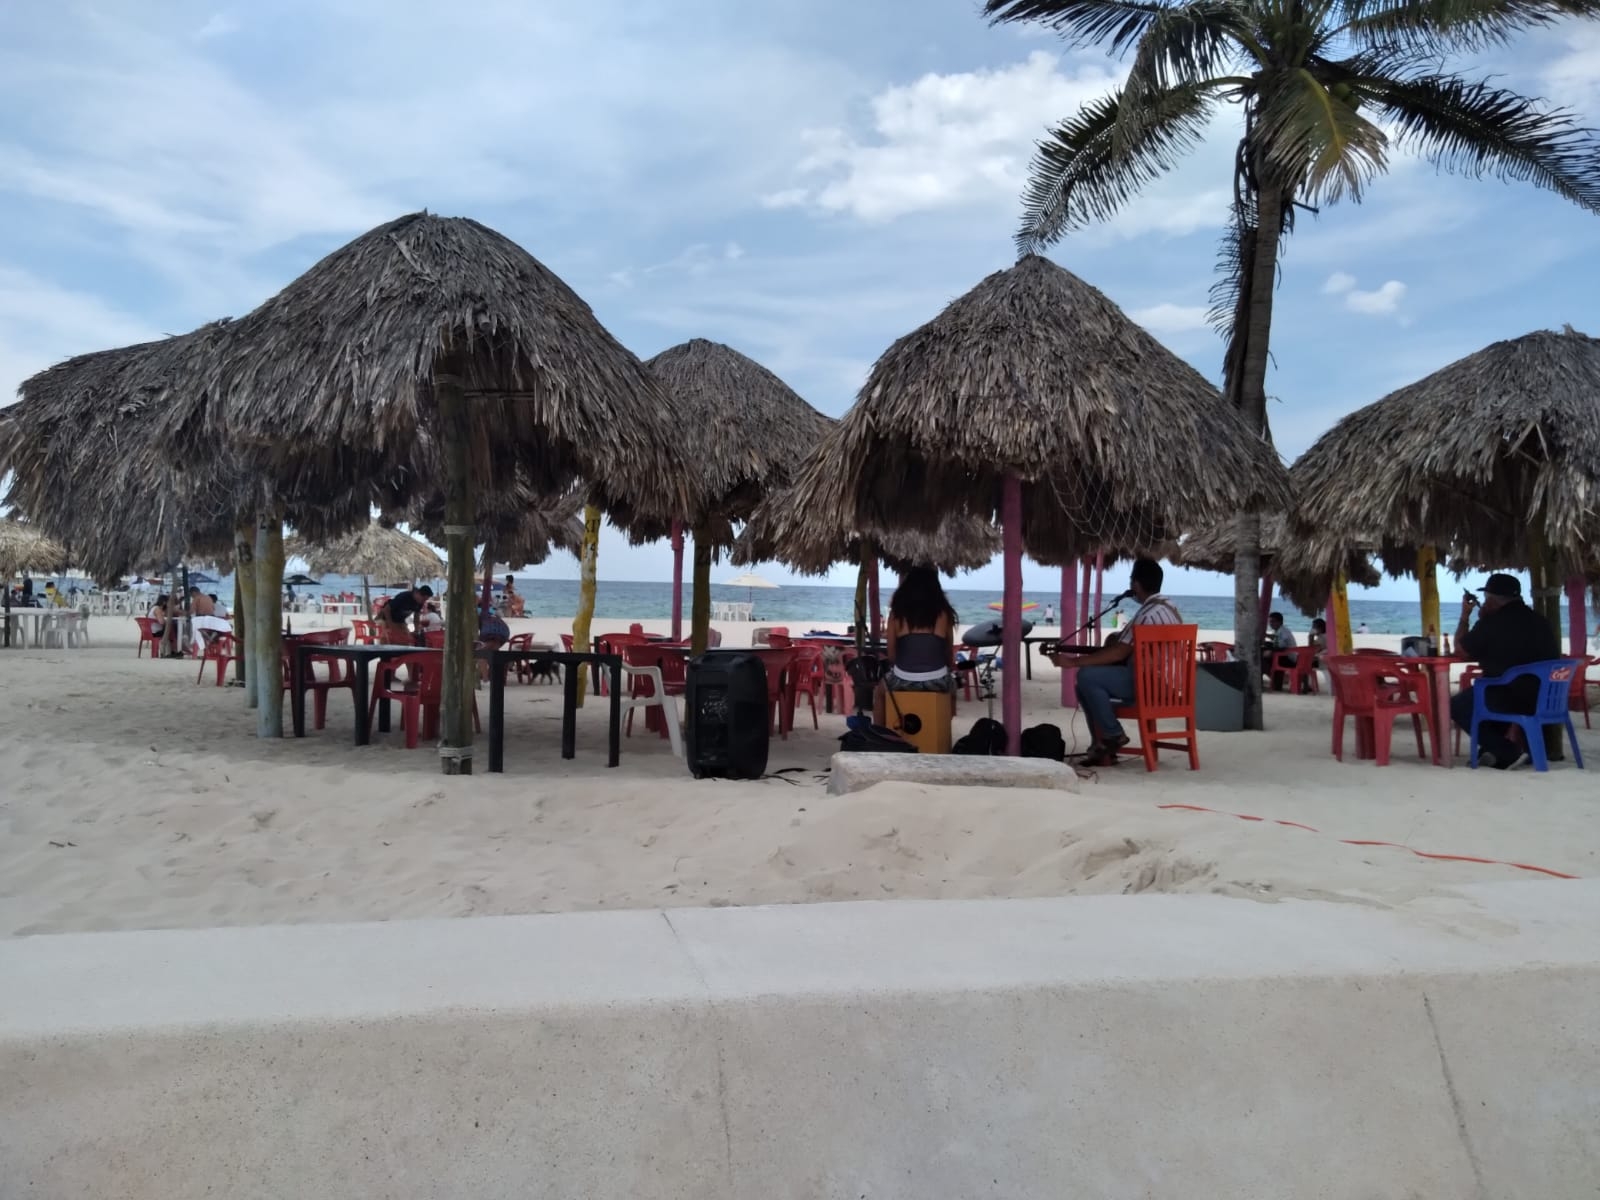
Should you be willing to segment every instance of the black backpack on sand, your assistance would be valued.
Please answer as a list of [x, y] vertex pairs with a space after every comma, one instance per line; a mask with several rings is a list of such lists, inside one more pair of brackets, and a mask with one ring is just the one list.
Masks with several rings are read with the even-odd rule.
[[985, 717], [978, 720], [969, 732], [954, 743], [950, 753], [968, 755], [1003, 755], [1006, 748], [1006, 734], [1003, 725], [994, 719]]

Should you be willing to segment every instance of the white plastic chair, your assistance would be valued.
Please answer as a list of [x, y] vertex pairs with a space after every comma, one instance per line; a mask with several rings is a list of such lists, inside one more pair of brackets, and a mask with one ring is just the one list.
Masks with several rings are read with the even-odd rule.
[[670, 747], [675, 757], [684, 758], [684, 753], [675, 698], [666, 694], [660, 669], [654, 666], [638, 667], [624, 664], [622, 668], [625, 678], [646, 677], [652, 682], [652, 695], [632, 695], [632, 686], [625, 686], [620, 708], [626, 713], [636, 708], [660, 707], [666, 722]]

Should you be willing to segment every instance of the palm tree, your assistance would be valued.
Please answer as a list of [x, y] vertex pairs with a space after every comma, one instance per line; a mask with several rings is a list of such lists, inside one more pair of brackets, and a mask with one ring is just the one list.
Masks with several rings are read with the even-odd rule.
[[[1243, 129], [1234, 160], [1232, 219], [1223, 244], [1212, 317], [1225, 338], [1224, 392], [1268, 436], [1265, 383], [1278, 256], [1297, 209], [1361, 198], [1367, 184], [1384, 170], [1391, 146], [1406, 148], [1457, 174], [1531, 182], [1591, 211], [1600, 211], [1600, 143], [1566, 111], [1444, 69], [1447, 57], [1501, 45], [1519, 32], [1567, 18], [1600, 16], [1598, 0], [987, 0], [984, 11], [995, 23], [1035, 21], [1053, 28], [1075, 47], [1104, 44], [1113, 56], [1132, 55], [1131, 70], [1119, 90], [1095, 100], [1047, 135], [1031, 166], [1018, 242], [1022, 250], [1037, 251], [1090, 222], [1105, 219], [1202, 141], [1211, 117], [1227, 103], [1242, 107]], [[1235, 640], [1242, 647], [1259, 644], [1260, 517], [1242, 513], [1237, 538]], [[1251, 672], [1246, 725], [1261, 728], [1260, 678]]]

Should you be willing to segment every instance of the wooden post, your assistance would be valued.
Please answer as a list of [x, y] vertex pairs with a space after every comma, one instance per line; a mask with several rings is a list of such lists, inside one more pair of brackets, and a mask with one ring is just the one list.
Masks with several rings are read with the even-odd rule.
[[1418, 578], [1422, 629], [1423, 636], [1431, 643], [1433, 653], [1438, 653], [1442, 644], [1440, 640], [1442, 631], [1441, 626], [1440, 598], [1437, 583], [1437, 548], [1428, 544], [1417, 549], [1416, 573]]
[[[1261, 517], [1257, 511], [1237, 515], [1236, 551], [1234, 572], [1235, 594], [1234, 642], [1236, 657], [1258, 666], [1263, 642], [1260, 615], [1260, 565]], [[1245, 672], [1244, 728], [1248, 730], [1264, 729], [1261, 671], [1252, 669]]]
[[1264, 635], [1268, 625], [1268, 619], [1272, 610], [1272, 604], [1274, 584], [1274, 577], [1271, 568], [1263, 569], [1261, 584], [1261, 596], [1259, 610], [1259, 626]]
[[[1061, 568], [1060, 609], [1063, 639], [1069, 636], [1074, 624], [1074, 618], [1078, 607], [1076, 570], [1074, 564], [1069, 563]], [[1060, 681], [1060, 699], [1063, 707], [1076, 707], [1075, 684], [1075, 669], [1062, 669]]]
[[868, 569], [868, 593], [867, 600], [869, 611], [869, 627], [875, 645], [882, 636], [882, 621], [880, 583], [880, 562], [874, 546], [874, 552], [870, 558]]
[[859, 548], [859, 562], [854, 597], [854, 618], [853, 625], [855, 644], [858, 655], [865, 651], [867, 632], [867, 608], [869, 564], [875, 549], [863, 541]]
[[1103, 601], [1104, 585], [1104, 552], [1097, 549], [1094, 561], [1094, 576], [1095, 574], [1093, 607], [1094, 615], [1094, 640], [1096, 644], [1103, 644], [1102, 611], [1104, 607]]
[[691, 627], [691, 655], [705, 654], [709, 643], [710, 615], [711, 600], [710, 593], [710, 577], [712, 561], [712, 544], [704, 529], [694, 529], [693, 536]]
[[444, 541], [447, 554], [445, 632], [441, 702], [441, 771], [448, 776], [473, 774], [473, 734], [471, 715], [476, 676], [474, 653], [477, 630], [474, 589], [475, 518], [470, 471], [471, 421], [461, 377], [462, 359], [449, 335], [433, 361], [432, 383], [439, 414], [439, 435], [445, 487]]
[[1334, 640], [1338, 654], [1349, 655], [1354, 651], [1348, 604], [1348, 587], [1345, 572], [1341, 570], [1336, 574], [1329, 603], [1329, 637]]
[[1587, 584], [1583, 575], [1568, 576], [1565, 586], [1568, 611], [1569, 657], [1584, 659], [1588, 658], [1587, 643]]
[[1021, 686], [1023, 671], [1021, 642], [1022, 564], [1022, 518], [1021, 481], [1015, 475], [1007, 475], [1002, 485], [1002, 520], [1004, 571], [1002, 623], [1002, 717], [1007, 739], [1007, 754], [1013, 757], [1020, 756], [1021, 720]]
[[257, 673], [248, 662], [254, 643], [254, 634], [251, 626], [254, 618], [256, 585], [254, 558], [254, 522], [241, 522], [235, 532], [234, 553], [234, 570], [235, 588], [233, 621], [236, 647], [235, 674], [244, 684], [245, 707], [250, 710], [257, 707], [256, 683]]
[[674, 519], [671, 526], [671, 545], [673, 553], [673, 588], [671, 610], [671, 636], [673, 641], [681, 641], [683, 609], [682, 598], [684, 541], [683, 521]]
[[251, 669], [256, 677], [257, 732], [259, 738], [280, 738], [283, 732], [282, 599], [284, 559], [281, 507], [273, 500], [263, 503], [257, 517], [255, 555], [256, 587], [251, 617], [255, 643]]
[[[588, 652], [590, 648], [592, 620], [595, 608], [597, 585], [596, 579], [598, 544], [601, 515], [597, 506], [586, 505], [584, 511], [584, 532], [580, 555], [580, 595], [578, 611], [574, 618], [573, 631], [574, 651], [581, 653]], [[579, 671], [577, 685], [577, 704], [580, 708], [585, 700], [588, 672]]]
[[1086, 559], [1082, 563], [1082, 572], [1081, 591], [1079, 599], [1079, 614], [1077, 620], [1077, 625], [1086, 631], [1092, 615], [1091, 611], [1092, 593], [1092, 562]]

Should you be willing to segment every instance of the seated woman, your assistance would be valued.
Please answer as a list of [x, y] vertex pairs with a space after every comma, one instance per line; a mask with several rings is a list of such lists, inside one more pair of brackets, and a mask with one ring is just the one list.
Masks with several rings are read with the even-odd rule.
[[168, 614], [169, 598], [168, 594], [160, 594], [147, 612], [147, 616], [152, 619], [152, 632], [158, 636], [164, 632], [166, 618]]
[[953, 632], [959, 618], [945, 595], [937, 571], [929, 567], [914, 567], [905, 572], [891, 600], [886, 626], [887, 653], [890, 669], [884, 673], [875, 694], [874, 719], [880, 725], [886, 724], [887, 691], [954, 691], [955, 641]]

